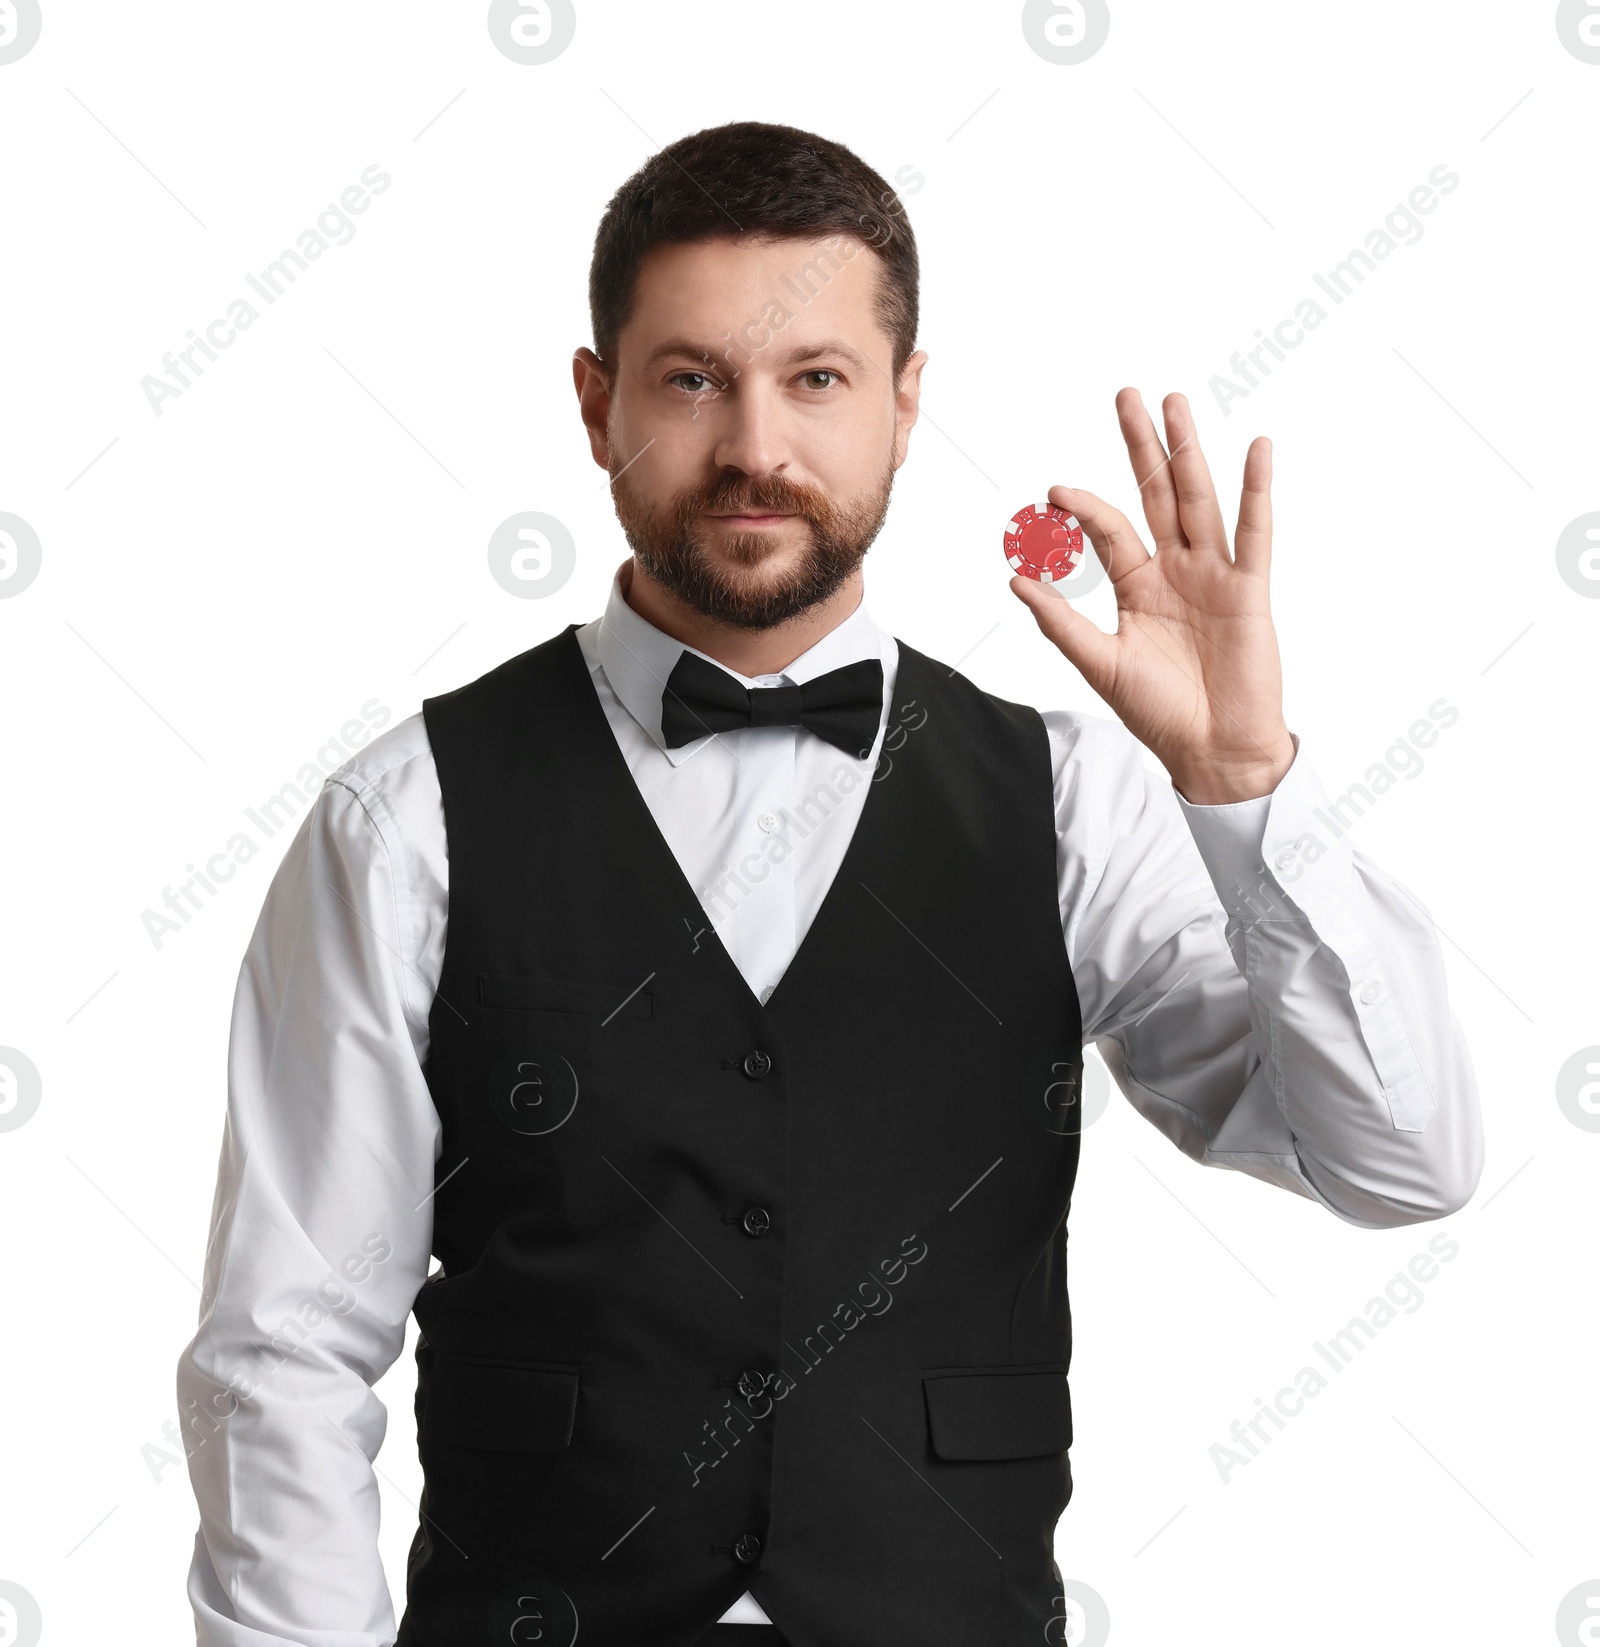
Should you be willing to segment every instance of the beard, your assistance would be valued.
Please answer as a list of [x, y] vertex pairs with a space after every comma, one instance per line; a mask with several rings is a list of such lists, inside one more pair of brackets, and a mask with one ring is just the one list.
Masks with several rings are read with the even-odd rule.
[[[759, 630], [778, 626], [832, 596], [858, 568], [885, 520], [895, 470], [891, 455], [876, 486], [862, 497], [842, 503], [817, 488], [791, 482], [778, 475], [751, 476], [726, 470], [714, 480], [685, 490], [657, 505], [638, 497], [616, 451], [607, 445], [613, 503], [628, 544], [643, 571], [701, 616], [737, 629]], [[706, 548], [704, 515], [708, 513], [788, 513], [804, 524], [809, 541], [799, 559], [778, 578], [754, 589]], [[771, 532], [722, 533], [722, 556], [736, 567], [755, 568], [775, 553]]]

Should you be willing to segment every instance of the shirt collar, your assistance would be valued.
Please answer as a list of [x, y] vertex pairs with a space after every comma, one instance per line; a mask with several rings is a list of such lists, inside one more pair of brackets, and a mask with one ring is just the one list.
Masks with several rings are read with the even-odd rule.
[[749, 678], [661, 631], [628, 605], [622, 589], [622, 571], [632, 563], [625, 561], [614, 576], [597, 632], [598, 659], [617, 698], [676, 768], [699, 750], [706, 738], [669, 749], [664, 745], [661, 728], [662, 695], [668, 677], [683, 651], [692, 651], [722, 669], [745, 686], [800, 685], [822, 673], [866, 658], [879, 658], [887, 668], [889, 639], [868, 614], [864, 600], [843, 620], [778, 674]]

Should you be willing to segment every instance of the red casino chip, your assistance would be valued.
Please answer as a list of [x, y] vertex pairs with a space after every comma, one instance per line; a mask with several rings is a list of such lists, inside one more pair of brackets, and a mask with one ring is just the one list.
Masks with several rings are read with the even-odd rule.
[[1004, 541], [1005, 558], [1014, 573], [1044, 583], [1058, 582], [1066, 578], [1076, 567], [1083, 553], [1083, 533], [1077, 518], [1066, 510], [1052, 504], [1042, 503], [1025, 506], [1013, 516], [1007, 526]]

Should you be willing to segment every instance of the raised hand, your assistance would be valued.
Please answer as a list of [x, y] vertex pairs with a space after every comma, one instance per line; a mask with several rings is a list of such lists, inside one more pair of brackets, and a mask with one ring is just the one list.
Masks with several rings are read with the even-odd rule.
[[1047, 499], [1076, 514], [1108, 574], [1118, 603], [1116, 633], [1104, 633], [1053, 588], [1016, 575], [1011, 589], [1031, 608], [1040, 627], [1133, 734], [1161, 760], [1184, 799], [1196, 804], [1220, 804], [1269, 794], [1293, 761], [1295, 750], [1282, 713], [1281, 666], [1267, 598], [1271, 547], [1271, 443], [1260, 437], [1248, 448], [1233, 554], [1186, 398], [1174, 393], [1164, 400], [1165, 448], [1136, 389], [1121, 390], [1116, 409], [1156, 550], [1149, 552], [1124, 514], [1088, 491], [1053, 485]]

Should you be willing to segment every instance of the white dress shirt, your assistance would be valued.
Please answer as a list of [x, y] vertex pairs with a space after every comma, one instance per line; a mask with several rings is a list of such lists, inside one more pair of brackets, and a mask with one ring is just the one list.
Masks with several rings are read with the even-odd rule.
[[[377, 1546], [379, 1495], [373, 1469], [388, 1417], [371, 1387], [402, 1352], [412, 1302], [428, 1272], [439, 1123], [422, 1070], [446, 935], [448, 867], [440, 789], [421, 715], [384, 733], [327, 780], [277, 871], [241, 968], [231, 1032], [227, 1109], [198, 1330], [178, 1363], [180, 1412], [201, 1519], [188, 1580], [200, 1647], [389, 1647], [395, 1616]], [[1448, 1002], [1440, 949], [1426, 912], [1372, 862], [1312, 824], [1326, 794], [1301, 751], [1272, 795], [1231, 805], [1193, 807], [1146, 767], [1135, 739], [1108, 717], [1044, 711], [1053, 756], [1060, 914], [1084, 1026], [1132, 1106], [1193, 1160], [1246, 1173], [1316, 1201], [1353, 1226], [1379, 1228], [1444, 1216], [1465, 1204], [1479, 1179], [1484, 1147], [1473, 1070]], [[844, 764], [869, 777], [913, 732], [888, 724], [899, 651], [862, 605], [779, 675], [737, 678], [747, 685], [796, 684], [863, 657], [882, 658], [886, 708], [871, 752], [859, 762], [798, 727], [745, 728], [666, 750], [660, 740], [661, 688], [684, 647], [636, 614], [624, 599], [624, 563], [602, 616], [576, 633], [602, 706], [644, 799], [737, 967], [763, 1001], [792, 958], [840, 865], [871, 783], [859, 781], [827, 816], [795, 811]], [[747, 1593], [723, 1617], [760, 1623], [767, 1616]]]

